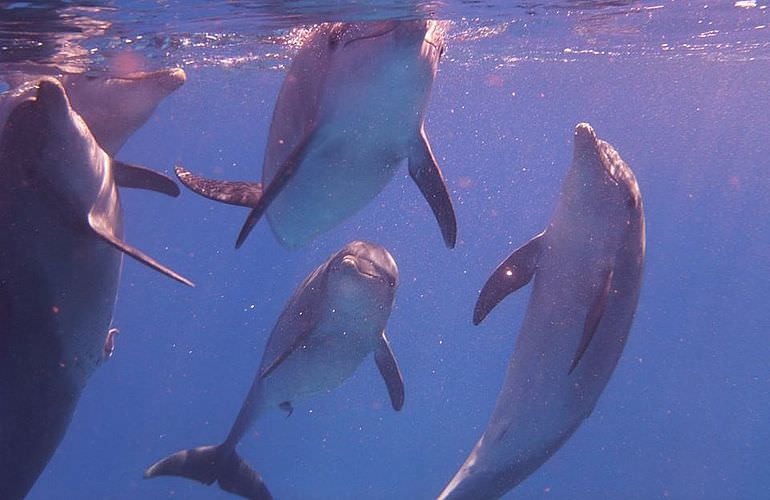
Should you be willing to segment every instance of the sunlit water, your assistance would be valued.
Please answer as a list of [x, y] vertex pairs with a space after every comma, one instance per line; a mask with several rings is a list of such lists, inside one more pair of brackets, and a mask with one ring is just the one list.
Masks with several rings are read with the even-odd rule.
[[67, 435], [28, 498], [35, 499], [229, 498], [222, 490], [175, 478], [142, 479], [144, 467], [178, 449], [219, 442], [228, 431], [253, 377], [269, 332], [295, 286], [323, 260], [351, 239], [369, 239], [388, 247], [398, 263], [402, 279], [388, 331], [406, 382], [406, 405], [396, 414], [374, 364], [368, 360], [338, 391], [296, 404], [290, 419], [279, 413], [263, 418], [239, 449], [279, 499], [433, 499], [458, 468], [486, 426], [527, 304], [528, 288], [506, 299], [480, 327], [471, 326], [472, 308], [481, 287], [498, 262], [540, 230], [548, 221], [571, 158], [573, 125], [586, 120], [619, 151], [636, 173], [646, 205], [648, 250], [642, 294], [629, 342], [617, 369], [593, 413], [569, 442], [507, 498], [596, 499], [760, 499], [770, 497], [770, 230], [770, 15], [765, 2], [510, 2], [148, 1], [128, 2], [3, 2], [0, 6], [0, 71], [47, 73], [183, 67], [188, 82], [166, 100], [118, 154], [121, 159], [167, 171], [177, 163], [209, 176], [257, 181], [273, 105], [290, 60], [313, 22], [428, 17], [450, 21], [447, 44], [428, 110], [426, 128], [454, 198], [460, 228], [457, 249], [445, 249], [429, 208], [404, 169], [368, 207], [300, 252], [281, 249], [263, 221], [238, 252], [232, 247], [247, 210], [206, 201], [187, 191], [174, 201], [143, 192], [123, 191], [128, 240], [198, 282], [190, 290], [126, 260], [114, 322], [121, 332], [114, 357], [95, 373], [83, 395]]

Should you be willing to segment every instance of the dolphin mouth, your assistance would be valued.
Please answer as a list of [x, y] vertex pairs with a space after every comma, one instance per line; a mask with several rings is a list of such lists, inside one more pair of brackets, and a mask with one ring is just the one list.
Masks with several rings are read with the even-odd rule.
[[351, 39], [344, 44], [343, 47], [346, 47], [351, 44], [355, 42], [364, 40], [377, 38], [388, 34], [392, 32], [397, 28], [398, 24], [394, 24], [393, 26], [380, 32], [376, 32], [372, 34]]
[[351, 255], [343, 257], [342, 264], [349, 266], [355, 270], [359, 274], [367, 277], [373, 279], [380, 279], [380, 277], [373, 269], [369, 271], [365, 270], [362, 265], [359, 264], [359, 259]]
[[364, 277], [368, 280], [376, 280], [388, 285], [389, 287], [393, 288], [397, 285], [396, 280], [389, 277], [388, 273], [375, 263], [367, 259], [363, 259], [352, 255], [348, 255], [343, 257], [341, 262], [343, 267], [346, 266], [355, 270], [358, 275]]

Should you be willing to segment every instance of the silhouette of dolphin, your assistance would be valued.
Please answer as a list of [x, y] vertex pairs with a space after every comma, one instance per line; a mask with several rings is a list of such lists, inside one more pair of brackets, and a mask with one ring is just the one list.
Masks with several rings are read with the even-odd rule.
[[45, 466], [64, 435], [81, 392], [94, 369], [113, 352], [115, 329], [110, 329], [123, 253], [187, 285], [191, 282], [124, 242], [121, 208], [116, 184], [145, 187], [175, 197], [180, 192], [173, 180], [147, 169], [114, 161], [99, 147], [82, 118], [73, 111], [61, 82], [51, 77], [26, 83], [0, 97], [0, 303], [0, 498], [7, 500], [23, 499]]
[[408, 161], [410, 175], [428, 202], [438, 222], [446, 245], [453, 248], [456, 238], [456, 222], [451, 200], [423, 127], [424, 113], [443, 47], [442, 29], [436, 21], [424, 20], [342, 23], [320, 25], [304, 44], [294, 60], [283, 84], [275, 107], [263, 165], [262, 183], [216, 181], [197, 176], [181, 167], [175, 169], [180, 181], [194, 191], [213, 200], [252, 208], [235, 245], [239, 248], [264, 212], [280, 244], [290, 248], [301, 247], [321, 233], [334, 227], [369, 203], [391, 179], [404, 160]]
[[333, 390], [351, 376], [367, 355], [373, 352], [376, 364], [385, 381], [394, 410], [400, 410], [404, 401], [404, 389], [401, 375], [385, 334], [385, 327], [392, 308], [398, 280], [396, 263], [386, 249], [375, 244], [355, 240], [347, 245], [309, 275], [294, 293], [271, 333], [257, 375], [226, 440], [218, 446], [207, 446], [180, 451], [154, 464], [145, 471], [145, 478], [163, 475], [183, 476], [209, 485], [217, 480], [222, 489], [249, 499], [270, 499], [271, 495], [259, 476], [235, 451], [236, 446], [257, 418], [267, 410], [278, 408], [292, 413], [292, 402], [311, 394]]
[[498, 498], [525, 479], [555, 453], [590, 414], [608, 381], [622, 352], [635, 312], [640, 289], [645, 248], [645, 231], [642, 200], [634, 174], [611, 145], [597, 138], [591, 126], [582, 122], [576, 126], [573, 162], [562, 187], [560, 199], [547, 229], [510, 255], [493, 273], [483, 288], [474, 310], [474, 324], [479, 324], [502, 299], [535, 278], [530, 301], [497, 403], [485, 432], [455, 476], [438, 497], [442, 500], [476, 500]]

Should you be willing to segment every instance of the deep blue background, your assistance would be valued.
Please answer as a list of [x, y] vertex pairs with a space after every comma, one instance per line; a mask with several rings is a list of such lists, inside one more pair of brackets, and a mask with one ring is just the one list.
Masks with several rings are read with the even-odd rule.
[[[254, 375], [269, 332], [295, 286], [323, 260], [351, 239], [368, 239], [387, 246], [397, 260], [402, 278], [388, 334], [406, 380], [406, 405], [400, 414], [393, 412], [373, 361], [367, 361], [338, 391], [296, 404], [291, 418], [276, 414], [261, 420], [238, 449], [262, 475], [277, 499], [427, 499], [435, 496], [456, 471], [483, 430], [493, 406], [529, 295], [528, 287], [505, 300], [479, 328], [469, 321], [478, 291], [497, 263], [546, 225], [571, 158], [573, 125], [588, 120], [635, 170], [643, 195], [648, 223], [647, 258], [641, 299], [627, 348], [593, 415], [558, 453], [509, 496], [513, 498], [592, 499], [603, 498], [770, 499], [770, 172], [770, 62], [716, 62], [701, 58], [584, 58], [577, 62], [523, 62], [499, 68], [482, 62], [470, 67], [451, 61], [452, 46], [434, 87], [426, 129], [454, 195], [460, 238], [456, 250], [445, 249], [428, 206], [404, 169], [370, 206], [302, 251], [281, 249], [262, 221], [240, 251], [232, 247], [247, 210], [210, 202], [187, 191], [176, 201], [149, 193], [123, 191], [128, 241], [195, 280], [198, 288], [188, 290], [129, 259], [125, 263], [114, 324], [121, 329], [114, 358], [94, 375], [83, 396], [68, 433], [29, 497], [33, 499], [231, 498], [219, 489], [176, 478], [142, 479], [143, 468], [177, 449], [219, 442], [226, 435]], [[177, 161], [202, 174], [245, 180], [258, 180], [270, 114], [284, 73], [276, 71], [187, 67], [188, 83], [159, 107], [155, 115], [118, 154], [121, 159], [170, 171]]]

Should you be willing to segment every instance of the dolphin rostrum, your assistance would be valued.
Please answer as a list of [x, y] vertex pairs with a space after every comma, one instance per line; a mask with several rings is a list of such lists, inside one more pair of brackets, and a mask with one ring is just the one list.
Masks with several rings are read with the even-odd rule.
[[391, 179], [404, 160], [408, 161], [409, 173], [428, 202], [438, 222], [446, 245], [453, 248], [456, 238], [456, 221], [449, 193], [424, 131], [424, 113], [443, 48], [442, 26], [434, 20], [398, 21], [322, 24], [305, 42], [295, 58], [281, 88], [274, 111], [263, 164], [262, 183], [216, 181], [195, 175], [178, 166], [176, 171], [179, 178], [190, 189], [212, 200], [252, 208], [235, 245], [239, 248], [264, 212], [280, 244], [290, 248], [300, 247], [361, 209], [377, 195]]
[[597, 138], [591, 126], [583, 122], [575, 128], [573, 163], [564, 182], [555, 212], [546, 230], [517, 250], [498, 266], [484, 286], [475, 307], [473, 322], [478, 325], [502, 299], [535, 278], [528, 307], [496, 406], [484, 433], [460, 469], [438, 497], [443, 500], [498, 498], [520, 483], [556, 452], [591, 413], [621, 356], [634, 315], [640, 290], [645, 249], [645, 231], [642, 200], [634, 174], [611, 145]]
[[405, 399], [401, 374], [385, 333], [386, 324], [392, 308], [398, 280], [397, 265], [386, 249], [375, 244], [355, 240], [347, 245], [310, 274], [296, 290], [278, 320], [267, 343], [258, 372], [237, 418], [224, 442], [216, 446], [206, 446], [180, 451], [154, 464], [146, 470], [145, 477], [150, 478], [162, 475], [182, 476], [208, 484], [218, 481], [222, 489], [249, 499], [270, 499], [270, 493], [258, 474], [235, 452], [236, 446], [257, 418], [267, 410], [280, 409], [291, 413], [294, 402], [311, 394], [333, 390], [349, 378], [365, 358], [373, 352], [376, 365], [384, 379], [394, 410], [400, 410]]
[[61, 82], [47, 77], [24, 84], [0, 96], [0, 282], [0, 498], [11, 500], [23, 498], [44, 468], [65, 433], [80, 394], [95, 367], [112, 353], [116, 330], [110, 328], [123, 252], [187, 285], [189, 281], [123, 241], [123, 226], [117, 184], [138, 185], [175, 197], [180, 193], [173, 180], [147, 169], [114, 161], [100, 148], [83, 119], [73, 111]]

